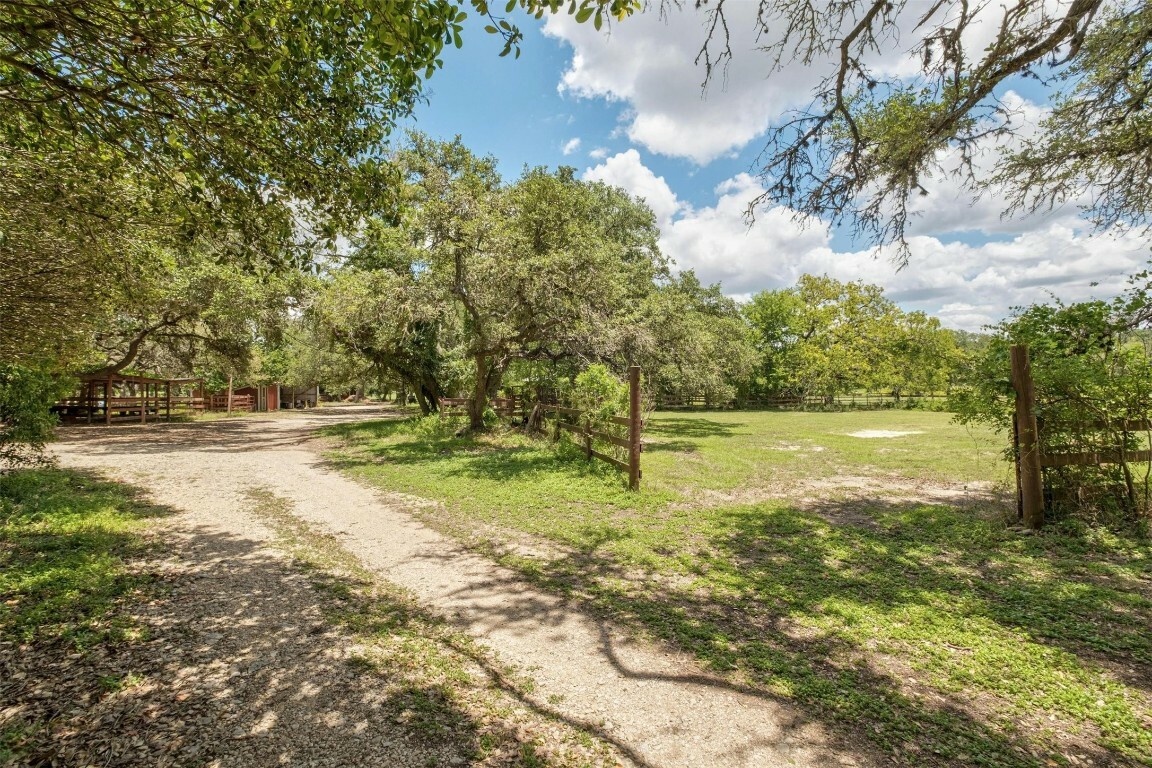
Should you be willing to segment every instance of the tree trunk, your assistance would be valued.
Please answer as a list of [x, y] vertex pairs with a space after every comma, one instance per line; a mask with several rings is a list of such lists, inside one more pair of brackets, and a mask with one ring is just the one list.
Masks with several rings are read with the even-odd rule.
[[502, 383], [503, 376], [509, 363], [509, 357], [506, 353], [503, 357], [493, 356], [491, 362], [487, 355], [482, 354], [474, 356], [476, 376], [472, 397], [469, 402], [469, 430], [480, 431], [484, 429], [483, 416], [491, 399], [497, 395]]
[[423, 389], [418, 387], [413, 391], [418, 405], [421, 411], [422, 416], [428, 416], [433, 412]]
[[232, 412], [233, 396], [233, 375], [229, 373], [227, 392], [227, 398], [226, 411], [229, 416]]
[[429, 408], [429, 412], [439, 412], [439, 401], [443, 396], [443, 392], [435, 378], [430, 375], [425, 375], [420, 383], [419, 388], [428, 403]]
[[486, 355], [481, 354], [475, 356], [475, 379], [473, 395], [468, 404], [469, 424], [469, 429], [473, 431], [482, 431], [484, 427], [483, 417], [488, 403], [488, 380], [490, 372]]

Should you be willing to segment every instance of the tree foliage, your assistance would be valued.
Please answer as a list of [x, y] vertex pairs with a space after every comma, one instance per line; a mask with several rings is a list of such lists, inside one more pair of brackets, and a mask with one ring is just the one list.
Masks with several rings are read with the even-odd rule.
[[627, 17], [636, 7], [630, 0], [580, 0], [566, 5], [548, 0], [514, 0], [495, 9], [483, 0], [362, 0], [350, 3], [192, 0], [143, 4], [109, 0], [0, 2], [0, 286], [0, 313], [19, 329], [0, 341], [2, 359], [24, 359], [49, 350], [63, 360], [118, 305], [120, 286], [135, 279], [155, 248], [186, 250], [211, 239], [219, 259], [254, 269], [308, 264], [316, 252], [373, 213], [396, 215], [398, 176], [384, 155], [394, 125], [423, 97], [423, 82], [441, 67], [443, 46], [462, 44], [463, 23], [470, 9], [488, 17], [506, 52], [517, 51], [522, 33], [496, 11], [569, 12], [582, 21]]
[[41, 463], [46, 461], [43, 452], [44, 445], [50, 438], [56, 421], [48, 407], [64, 393], [66, 382], [53, 375], [43, 366], [31, 366], [0, 363], [0, 468]]
[[[1136, 450], [1147, 448], [1149, 435], [1144, 425], [1152, 413], [1152, 350], [1142, 332], [1149, 328], [1152, 287], [1146, 273], [1134, 277], [1130, 291], [1110, 301], [1098, 300], [1069, 304], [1056, 301], [1016, 309], [1012, 317], [997, 325], [983, 353], [972, 358], [966, 370], [965, 386], [952, 396], [953, 407], [962, 423], [984, 423], [1004, 432], [1011, 429], [1015, 395], [1011, 379], [1010, 347], [1019, 344], [1029, 347], [1043, 450], [1050, 453], [1094, 451]], [[1046, 472], [1046, 481], [1068, 501], [1087, 507], [1120, 509], [1135, 516], [1147, 516], [1150, 486], [1146, 463], [1125, 462], [1101, 467], [1064, 467]]]
[[692, 271], [687, 271], [659, 284], [640, 304], [638, 312], [632, 321], [633, 335], [629, 348], [630, 358], [645, 370], [653, 394], [662, 400], [675, 402], [703, 395], [707, 404], [717, 406], [731, 401], [755, 367], [756, 360], [748, 329], [735, 302], [723, 294], [719, 285], [703, 286]]
[[760, 382], [766, 392], [804, 397], [820, 396], [830, 401], [836, 396], [857, 391], [889, 391], [898, 397], [905, 392], [929, 393], [947, 387], [949, 370], [958, 362], [954, 337], [940, 327], [939, 320], [918, 312], [906, 313], [884, 296], [881, 287], [857, 282], [842, 283], [826, 276], [803, 275], [795, 288], [757, 293], [744, 310], [761, 356]]
[[[942, 162], [947, 153], [959, 157], [958, 172], [970, 190], [978, 195], [991, 182], [1006, 185], [1011, 206], [1028, 210], [1072, 199], [1090, 189], [1095, 195], [1090, 209], [1100, 223], [1148, 223], [1150, 200], [1148, 182], [1152, 151], [1146, 107], [1152, 64], [1146, 48], [1150, 9], [1146, 3], [1108, 3], [1103, 0], [1072, 0], [1054, 5], [1043, 0], [1014, 0], [1001, 4], [949, 0], [921, 3], [904, 0], [852, 0], [830, 3], [807, 0], [760, 0], [755, 19], [756, 31], [776, 70], [793, 63], [812, 67], [831, 60], [830, 73], [816, 86], [811, 103], [771, 130], [759, 172], [768, 189], [749, 209], [768, 199], [803, 214], [850, 222], [876, 243], [897, 243], [901, 259], [909, 257], [905, 237], [916, 195], [927, 194], [924, 179], [948, 171]], [[994, 180], [979, 173], [975, 160], [991, 138], [1023, 133], [1024, 125], [1002, 99], [1013, 78], [1039, 79], [1059, 93], [1054, 112], [1020, 148], [1009, 150]], [[733, 56], [728, 35], [731, 0], [701, 5], [708, 16], [707, 36], [698, 56], [710, 81]], [[877, 61], [897, 45], [917, 64], [913, 73]]]
[[653, 213], [620, 189], [576, 179], [572, 169], [529, 169], [513, 184], [503, 184], [490, 158], [476, 158], [459, 141], [444, 143], [414, 135], [410, 147], [397, 155], [397, 163], [406, 170], [405, 214], [395, 227], [377, 227], [361, 261], [368, 260], [417, 280], [458, 312], [462, 355], [472, 366], [471, 426], [481, 429], [486, 402], [498, 392], [509, 365], [516, 359], [582, 356], [591, 361], [612, 352], [617, 321], [666, 269], [657, 247]]

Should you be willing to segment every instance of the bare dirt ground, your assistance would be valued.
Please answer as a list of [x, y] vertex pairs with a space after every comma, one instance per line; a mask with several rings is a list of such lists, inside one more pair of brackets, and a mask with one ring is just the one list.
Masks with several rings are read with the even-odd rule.
[[[374, 716], [373, 693], [336, 661], [347, 655], [349, 641], [313, 622], [316, 598], [296, 594], [293, 578], [252, 567], [253, 561], [274, 556], [276, 533], [251, 510], [253, 491], [271, 492], [314, 529], [332, 534], [365, 566], [403, 587], [535, 681], [525, 703], [535, 711], [590, 731], [614, 747], [623, 763], [656, 767], [864, 766], [877, 764], [867, 749], [844, 743], [787, 702], [738, 688], [701, 670], [692, 659], [658, 646], [633, 640], [611, 625], [586, 615], [422, 525], [408, 513], [403, 497], [385, 497], [327, 468], [313, 433], [328, 423], [384, 417], [388, 412], [368, 406], [340, 406], [304, 412], [190, 424], [65, 429], [54, 450], [66, 467], [93, 469], [148, 489], [154, 501], [177, 511], [164, 522], [210, 572], [212, 590], [199, 592], [196, 630], [209, 666], [191, 669], [187, 695], [223, 701], [224, 710], [242, 714], [224, 725], [205, 723], [236, 745], [218, 765], [351, 765], [460, 764], [455, 754], [418, 754], [395, 723]], [[169, 675], [190, 674], [178, 659], [169, 661]], [[142, 739], [150, 732], [145, 721], [139, 726]]]

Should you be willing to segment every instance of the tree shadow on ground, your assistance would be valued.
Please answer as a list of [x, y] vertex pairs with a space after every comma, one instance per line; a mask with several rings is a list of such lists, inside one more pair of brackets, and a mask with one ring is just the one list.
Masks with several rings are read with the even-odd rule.
[[[69, 634], [32, 635], [23, 643], [11, 642], [13, 626], [0, 625], [0, 756], [11, 765], [99, 765], [110, 766], [219, 764], [254, 766], [294, 764], [393, 765], [499, 764], [537, 766], [533, 732], [481, 705], [487, 685], [520, 698], [520, 689], [502, 676], [505, 672], [473, 648], [427, 630], [442, 622], [400, 595], [348, 576], [285, 559], [257, 541], [205, 528], [166, 530], [163, 550], [126, 532], [118, 541], [92, 539], [91, 527], [79, 526], [76, 540], [67, 535], [33, 541], [42, 557], [12, 557], [8, 543], [3, 550], [5, 568], [20, 568], [42, 582], [36, 561], [55, 556], [60, 567], [71, 567], [79, 556], [115, 558], [125, 573], [145, 573], [148, 581], [120, 591], [113, 602], [69, 596], [78, 602], [52, 616], [54, 622], [124, 624], [125, 634], [88, 639], [80, 647]], [[99, 494], [100, 504], [128, 504], [128, 515], [150, 518], [172, 511], [140, 502], [135, 489], [82, 472], [54, 472], [41, 475]], [[395, 641], [377, 656], [355, 639], [376, 633]], [[30, 598], [51, 599], [49, 585], [39, 592], [0, 593], [7, 606]], [[484, 666], [491, 681], [470, 678], [457, 658]], [[26, 494], [46, 493], [42, 484], [27, 484]], [[89, 514], [92, 510], [68, 508], [64, 516]], [[101, 597], [106, 585], [92, 582], [94, 596]]]
[[[515, 447], [492, 445], [472, 436], [431, 438], [412, 435], [407, 439], [372, 445], [372, 440], [404, 435], [403, 425], [369, 423], [362, 425], [349, 425], [345, 433], [355, 435], [354, 451], [332, 457], [329, 462], [339, 470], [380, 464], [423, 465], [446, 477], [463, 477], [497, 482], [520, 481], [533, 476], [575, 480], [593, 477], [624, 482], [618, 471], [599, 461], [586, 459], [578, 448], [571, 446], [566, 452], [542, 441], [538, 444]], [[377, 436], [365, 439], [364, 434]]]
[[705, 418], [660, 417], [651, 419], [645, 426], [644, 434], [661, 438], [694, 438], [727, 437], [738, 434], [738, 430], [748, 425], [740, 422], [717, 421]]
[[356, 434], [357, 428], [365, 426], [385, 437], [409, 421], [410, 414], [383, 406], [358, 406], [354, 407], [331, 407], [285, 412], [278, 415], [260, 414], [206, 421], [133, 423], [111, 425], [73, 425], [57, 428], [57, 437], [74, 451], [91, 453], [95, 455], [170, 454], [193, 450], [211, 453], [242, 453], [257, 449], [293, 449], [324, 435], [340, 436]]
[[[906, 765], [987, 765], [1021, 767], [1065, 763], [1064, 751], [1106, 766], [1152, 762], [1152, 734], [1141, 711], [1152, 693], [1152, 593], [1139, 552], [1092, 552], [1098, 544], [1070, 536], [1020, 537], [993, 523], [973, 525], [970, 512], [916, 503], [857, 498], [851, 502], [854, 515], [865, 509], [877, 520], [876, 526], [832, 525], [822, 518], [837, 516], [836, 503], [821, 510], [751, 506], [725, 510], [714, 534], [695, 554], [695, 573], [674, 581], [621, 561], [611, 545], [627, 533], [605, 536], [590, 529], [586, 544], [552, 561], [526, 563], [513, 555], [501, 559], [543, 586], [582, 600], [604, 615], [640, 626], [762, 694], [777, 692], [794, 698], [832, 731], [863, 736]], [[1105, 702], [1087, 707], [1061, 690], [1073, 680], [1085, 684], [1088, 697]], [[1047, 735], [1049, 712], [1066, 731]], [[1111, 675], [1130, 687], [1127, 695], [1104, 680]], [[1028, 702], [1027, 711], [1014, 710], [1011, 700]], [[1094, 557], [1104, 570], [1084, 568]]]

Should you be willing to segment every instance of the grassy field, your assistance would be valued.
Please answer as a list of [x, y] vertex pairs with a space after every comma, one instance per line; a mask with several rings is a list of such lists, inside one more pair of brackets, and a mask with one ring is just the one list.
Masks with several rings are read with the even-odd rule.
[[1002, 438], [952, 425], [947, 413], [890, 412], [657, 414], [647, 428], [642, 492], [628, 494], [615, 470], [512, 432], [469, 439], [437, 434], [417, 422], [387, 421], [331, 428], [343, 442], [331, 457], [343, 470], [383, 488], [440, 502], [419, 507], [428, 521], [551, 589], [691, 653], [735, 682], [797, 701], [846, 738], [865, 738], [902, 764], [1014, 766], [1152, 764], [1152, 549], [1148, 541], [1062, 522], [1033, 537], [1011, 530], [1010, 467], [1001, 460]]

